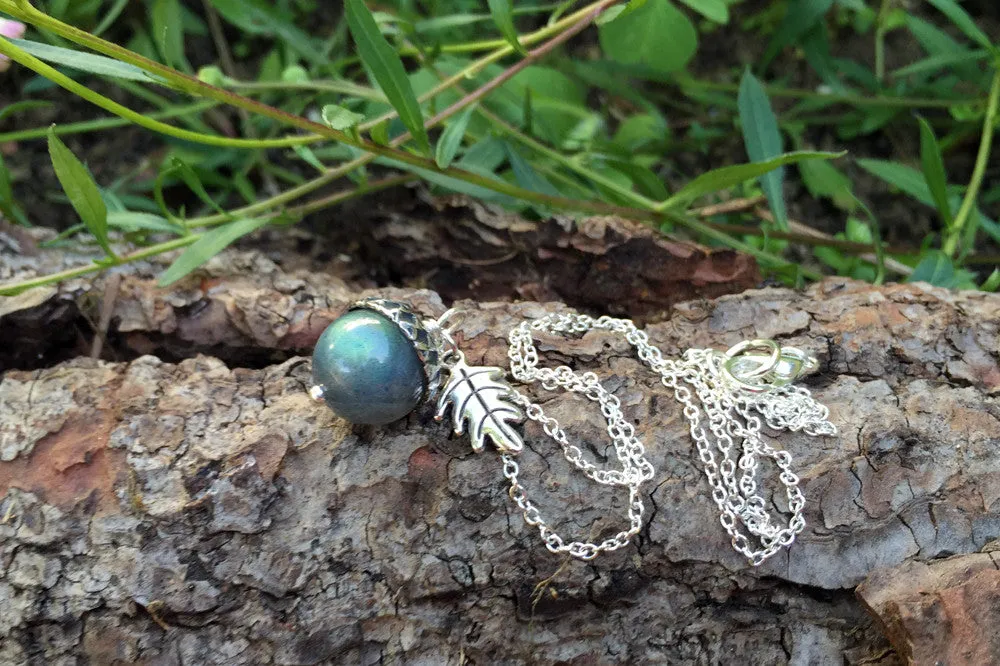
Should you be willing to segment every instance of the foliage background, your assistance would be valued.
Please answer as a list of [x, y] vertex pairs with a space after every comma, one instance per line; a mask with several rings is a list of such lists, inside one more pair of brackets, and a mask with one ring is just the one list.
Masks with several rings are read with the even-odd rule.
[[773, 278], [796, 284], [831, 272], [877, 282], [887, 279], [925, 280], [942, 286], [995, 290], [1000, 284], [998, 261], [1000, 184], [991, 154], [999, 94], [996, 7], [988, 1], [711, 0], [562, 3], [450, 0], [325, 3], [307, 0], [49, 1], [0, 0], [0, 14], [30, 25], [25, 40], [0, 39], [0, 51], [14, 60], [0, 91], [0, 214], [17, 224], [55, 226], [63, 231], [53, 244], [94, 245], [94, 265], [0, 288], [6, 294], [135, 259], [186, 247], [161, 281], [181, 279], [228, 244], [265, 225], [339, 223], [331, 207], [418, 179], [435, 191], [459, 191], [538, 218], [555, 212], [610, 213], [647, 221], [667, 233], [750, 251]]

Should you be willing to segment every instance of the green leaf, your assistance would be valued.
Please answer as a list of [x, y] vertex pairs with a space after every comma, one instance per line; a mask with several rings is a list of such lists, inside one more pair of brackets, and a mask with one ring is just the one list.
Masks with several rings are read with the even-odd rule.
[[468, 107], [451, 120], [439, 137], [435, 151], [435, 161], [439, 168], [447, 169], [453, 161], [463, 141], [469, 121], [476, 107], [475, 104]]
[[851, 196], [855, 201], [855, 207], [861, 211], [868, 219], [867, 230], [872, 238], [876, 260], [876, 273], [871, 281], [878, 285], [883, 284], [885, 279], [886, 270], [885, 263], [886, 255], [879, 223], [870, 208], [854, 196], [852, 191]]
[[[468, 195], [475, 198], [518, 206], [519, 201], [510, 196], [499, 193], [491, 189], [433, 171], [388, 158], [378, 158], [374, 162], [415, 174], [425, 180], [448, 190]], [[463, 169], [480, 175], [486, 178], [495, 180], [495, 176], [491, 173], [487, 173], [471, 164], [462, 162]]]
[[496, 111], [510, 122], [524, 127], [537, 136], [554, 144], [561, 144], [567, 135], [588, 112], [586, 108], [587, 89], [563, 73], [550, 67], [528, 66], [500, 88], [499, 94], [490, 97], [489, 102]]
[[186, 276], [240, 238], [266, 225], [270, 221], [266, 218], [256, 219], [249, 219], [243, 218], [229, 223], [207, 232], [184, 251], [167, 269], [160, 277], [158, 284], [162, 287], [170, 285]]
[[530, 163], [522, 156], [518, 152], [509, 142], [506, 147], [509, 162], [516, 181], [520, 186], [538, 193], [554, 196], [560, 196], [560, 192], [547, 180], [532, 167]]
[[924, 282], [937, 286], [954, 289], [964, 289], [977, 288], [973, 279], [973, 274], [966, 270], [956, 267], [950, 257], [945, 253], [939, 250], [929, 250], [908, 278], [906, 282]]
[[914, 15], [908, 15], [905, 22], [907, 27], [924, 50], [930, 55], [939, 55], [949, 53], [955, 53], [967, 50], [945, 31], [931, 23]]
[[9, 116], [19, 113], [54, 106], [53, 102], [38, 100], [23, 100], [25, 101], [14, 102], [7, 105], [0, 109], [0, 122]]
[[430, 142], [424, 125], [420, 107], [399, 56], [382, 35], [374, 19], [362, 0], [345, 0], [345, 10], [348, 24], [360, 57], [398, 114], [401, 121], [411, 133], [424, 153], [430, 153]]
[[250, 34], [278, 37], [283, 44], [311, 62], [321, 64], [327, 63], [328, 59], [309, 34], [299, 29], [295, 24], [288, 20], [288, 14], [281, 11], [270, 3], [266, 3], [261, 0], [210, 0], [212, 5], [226, 21]]
[[829, 198], [838, 208], [849, 211], [854, 210], [856, 200], [852, 194], [851, 181], [844, 173], [827, 161], [819, 160], [800, 161], [797, 166], [804, 185], [813, 196]]
[[484, 14], [453, 14], [448, 16], [436, 17], [418, 21], [413, 26], [415, 32], [420, 33], [428, 33], [461, 27], [490, 20], [491, 16]]
[[980, 290], [987, 292], [996, 292], [1000, 286], [1000, 269], [995, 269], [980, 287]]
[[811, 159], [833, 159], [843, 156], [845, 152], [838, 153], [817, 151], [797, 151], [782, 155], [764, 162], [736, 165], [724, 167], [707, 172], [690, 181], [667, 200], [661, 203], [657, 208], [661, 210], [686, 205], [699, 197], [712, 192], [729, 188], [748, 180], [757, 177], [783, 165]]
[[[905, 21], [906, 26], [920, 45], [931, 57], [944, 58], [970, 52], [961, 44], [951, 37], [948, 33], [929, 22], [912, 15], [908, 14]], [[975, 62], [953, 62], [950, 66], [950, 70], [966, 81], [977, 82], [983, 77], [983, 72]]]
[[187, 232], [185, 228], [171, 222], [165, 218], [151, 213], [127, 211], [113, 211], [108, 213], [108, 224], [127, 233], [133, 233], [142, 231], [161, 232], [175, 234], [183, 234]]
[[874, 159], [863, 158], [856, 161], [858, 165], [870, 173], [893, 185], [927, 205], [934, 206], [933, 198], [930, 193], [923, 175], [917, 170], [899, 163]]
[[146, 83], [155, 82], [168, 85], [165, 81], [132, 65], [114, 59], [41, 43], [20, 39], [8, 39], [11, 43], [41, 60], [97, 75]]
[[[743, 74], [738, 93], [738, 105], [744, 141], [749, 158], [754, 162], [765, 162], [782, 154], [783, 150], [782, 140], [777, 120], [763, 86], [747, 69]], [[783, 169], [777, 168], [760, 176], [760, 184], [766, 196], [777, 226], [785, 231], [788, 227], [787, 212], [783, 194]]]
[[218, 213], [222, 215], [228, 215], [209, 194], [203, 185], [200, 178], [193, 168], [176, 156], [171, 159], [171, 169], [176, 172], [189, 188], [199, 199]]
[[619, 125], [612, 140], [617, 146], [630, 153], [640, 152], [647, 147], [651, 147], [654, 151], [657, 146], [663, 146], [669, 137], [670, 129], [666, 122], [660, 114], [642, 113], [625, 118]]
[[314, 168], [318, 172], [321, 174], [326, 172], [327, 170], [326, 166], [322, 163], [310, 146], [298, 145], [293, 147], [293, 150], [299, 158]]
[[506, 160], [505, 142], [496, 137], [488, 136], [467, 149], [457, 165], [462, 168], [479, 173], [494, 173]]
[[728, 4], [723, 0], [680, 0], [691, 9], [699, 13], [706, 18], [716, 23], [727, 24], [729, 20]]
[[629, 4], [619, 4], [606, 8], [595, 20], [595, 24], [598, 26], [602, 26], [615, 20], [625, 13], [628, 8], [637, 6], [642, 4], [642, 2], [634, 2]]
[[130, 0], [115, 0], [114, 4], [105, 14], [98, 25], [92, 31], [92, 35], [99, 36], [114, 24]]
[[931, 4], [948, 17], [951, 22], [968, 37], [981, 46], [991, 51], [997, 52], [988, 36], [980, 29], [965, 10], [953, 0], [927, 0]]
[[[636, 163], [613, 158], [605, 158], [604, 160], [609, 170], [617, 171], [627, 177], [640, 193], [657, 201], [665, 199], [669, 196], [669, 192], [660, 178], [648, 168]], [[627, 206], [633, 202], [625, 202]]]
[[934, 73], [958, 65], [976, 62], [985, 58], [989, 55], [987, 51], [981, 49], [973, 51], [963, 50], [956, 52], [933, 55], [893, 71], [892, 77], [902, 77], [927, 72]]
[[951, 227], [953, 219], [947, 193], [947, 181], [941, 151], [933, 130], [929, 123], [922, 117], [918, 117], [920, 133], [921, 160], [924, 178], [940, 215], [946, 226]]
[[763, 71], [778, 53], [787, 46], [794, 43], [813, 28], [825, 15], [832, 5], [833, 0], [797, 0], [789, 3], [787, 11], [782, 21], [765, 50], [760, 62], [759, 71]]
[[165, 63], [170, 66], [179, 68], [188, 72], [192, 71], [184, 53], [184, 34], [179, 0], [155, 0], [152, 9], [151, 22], [155, 40]]
[[50, 128], [48, 139], [48, 150], [57, 177], [70, 202], [82, 221], [109, 257], [115, 256], [110, 246], [108, 236], [107, 208], [96, 183], [86, 168], [55, 134]]
[[13, 193], [13, 180], [4, 162], [2, 154], [0, 154], [0, 205], [8, 204], [12, 204], [14, 200]]
[[29, 221], [20, 207], [14, 199], [13, 190], [13, 180], [3, 161], [2, 155], [0, 155], [0, 212], [6, 218], [23, 226], [30, 226]]
[[854, 217], [848, 217], [845, 232], [846, 239], [857, 243], [872, 244], [874, 239], [871, 229], [869, 225]]
[[[896, 162], [872, 159], [859, 159], [855, 162], [867, 171], [898, 188], [927, 206], [936, 207], [934, 199], [923, 175], [920, 171]], [[975, 208], [974, 213], [978, 216], [979, 226], [995, 240], [1000, 243], [1000, 224], [984, 215], [980, 208]], [[952, 209], [957, 208], [953, 204]]]
[[[633, 11], [624, 12], [614, 20], [599, 26], [599, 42], [606, 55], [617, 62], [632, 65], [644, 65], [659, 72], [673, 72], [684, 67], [693, 56], [697, 47], [697, 32], [689, 19], [668, 0], [647, 0]], [[629, 7], [639, 4], [638, 0], [633, 0]]]
[[954, 277], [954, 266], [950, 257], [946, 254], [938, 250], [932, 250], [927, 253], [908, 278], [906, 282], [925, 282], [939, 286], [948, 286]]
[[513, 18], [513, 8], [510, 0], [488, 0], [490, 11], [494, 21], [504, 38], [517, 52], [523, 55], [527, 54], [526, 50], [519, 42], [517, 31], [514, 25]]
[[389, 133], [390, 121], [384, 120], [371, 128], [368, 133], [371, 139], [377, 144], [385, 146], [389, 144], [390, 140]]
[[323, 121], [333, 129], [341, 131], [349, 130], [353, 128], [363, 120], [365, 116], [340, 106], [333, 104], [324, 105], [321, 112]]

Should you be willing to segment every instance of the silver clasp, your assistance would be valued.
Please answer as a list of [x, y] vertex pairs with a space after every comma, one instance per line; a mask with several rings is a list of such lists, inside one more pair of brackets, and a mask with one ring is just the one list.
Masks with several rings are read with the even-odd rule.
[[764, 392], [790, 384], [800, 377], [815, 371], [819, 366], [817, 359], [794, 347], [783, 347], [773, 340], [767, 339], [756, 339], [739, 343], [720, 356], [720, 369], [722, 374], [728, 381], [745, 390], [756, 393]]

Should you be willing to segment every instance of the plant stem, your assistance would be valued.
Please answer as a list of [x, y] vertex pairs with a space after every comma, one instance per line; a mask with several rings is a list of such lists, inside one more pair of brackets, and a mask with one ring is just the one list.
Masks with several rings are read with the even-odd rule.
[[379, 91], [372, 88], [347, 81], [324, 80], [304, 81], [281, 81], [247, 82], [230, 79], [226, 79], [221, 83], [225, 88], [245, 92], [259, 92], [297, 90], [325, 93], [339, 93], [373, 101], [386, 102], [386, 97]]
[[[227, 215], [216, 215], [188, 220], [186, 224], [190, 227], [208, 226], [223, 223], [235, 216], [247, 217], [282, 204], [304, 195], [344, 175], [373, 161], [377, 156], [371, 154], [362, 156], [331, 170], [314, 180], [287, 191], [268, 200], [239, 209]], [[467, 94], [459, 87], [455, 85], [464, 98], [433, 117], [426, 120], [424, 124], [428, 129], [440, 123], [476, 101], [504, 81], [508, 80], [529, 65], [550, 52], [553, 48], [581, 30], [602, 11], [603, 6], [612, 4], [618, 0], [603, 0], [594, 5], [589, 20], [583, 21], [576, 31], [572, 28], [531, 52], [525, 58], [498, 77], [500, 83], [495, 80], [471, 94]], [[516, 133], [516, 129], [506, 124], [498, 117], [488, 114], [491, 120]], [[400, 145], [410, 138], [409, 133], [405, 133], [393, 140], [392, 145]], [[549, 150], [542, 144], [534, 142], [538, 149]], [[608, 182], [620, 190], [616, 183]], [[554, 150], [549, 153], [558, 155]], [[483, 93], [484, 88], [490, 89]]]
[[994, 72], [992, 80], [986, 112], [984, 118], [980, 143], [972, 175], [959, 209], [956, 214], [943, 248], [944, 252], [950, 256], [954, 256], [958, 248], [963, 234], [963, 230], [969, 219], [976, 202], [980, 188], [982, 184], [990, 154], [1000, 100], [1000, 68]]
[[[874, 106], [908, 108], [950, 108], [958, 106], [975, 106], [982, 103], [980, 98], [946, 99], [917, 98], [874, 95], [867, 96], [843, 93], [824, 93], [806, 89], [788, 88], [766, 84], [765, 89], [769, 97], [786, 97], [800, 99], [824, 99], [834, 103], [842, 103], [857, 107]], [[677, 84], [682, 88], [695, 88], [705, 90], [735, 93], [739, 88], [738, 84], [707, 81], [686, 77], [678, 77]]]
[[876, 26], [874, 38], [874, 72], [876, 81], [881, 85], [885, 76], [885, 37], [887, 30], [888, 11], [891, 0], [881, 0], [879, 11], [876, 18]]
[[5, 39], [0, 38], [0, 54], [34, 71], [80, 97], [135, 124], [150, 130], [188, 141], [221, 147], [248, 148], [276, 148], [307, 144], [322, 141], [323, 137], [316, 135], [303, 135], [286, 137], [279, 139], [246, 139], [225, 137], [187, 130], [160, 122], [126, 107], [102, 95], [79, 83], [14, 45]]
[[217, 214], [195, 218], [191, 218], [185, 221], [185, 225], [189, 228], [197, 228], [214, 226], [228, 222], [235, 218], [246, 217], [252, 217], [283, 205], [313, 192], [358, 168], [363, 166], [374, 159], [372, 155], [364, 155], [327, 171], [318, 177], [312, 180], [262, 201], [231, 211], [225, 214]]
[[[16, 141], [39, 139], [45, 139], [51, 130], [59, 136], [118, 128], [124, 126], [131, 125], [133, 121], [120, 117], [103, 118], [48, 127], [19, 130], [6, 133], [0, 133], [0, 143]], [[218, 106], [217, 102], [208, 100], [163, 111], [144, 114], [148, 117], [159, 120], [199, 113]]]

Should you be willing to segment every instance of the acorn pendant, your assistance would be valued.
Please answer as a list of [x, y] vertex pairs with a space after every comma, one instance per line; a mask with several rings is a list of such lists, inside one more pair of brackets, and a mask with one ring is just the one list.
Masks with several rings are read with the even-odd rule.
[[312, 358], [313, 386], [310, 393], [314, 398], [323, 400], [338, 415], [354, 423], [382, 425], [401, 419], [424, 401], [434, 398], [440, 384], [442, 341], [439, 327], [428, 326], [403, 303], [373, 298], [358, 302], [345, 314], [330, 324], [318, 340]]
[[[322, 399], [338, 415], [354, 423], [381, 425], [401, 419], [423, 402], [437, 398], [436, 420], [443, 420], [446, 412], [451, 408], [454, 433], [460, 435], [468, 431], [474, 451], [483, 451], [486, 437], [503, 453], [516, 454], [522, 450], [522, 438], [511, 423], [523, 420], [524, 413], [517, 401], [517, 394], [506, 381], [501, 367], [467, 366], [463, 354], [442, 324], [451, 315], [450, 311], [437, 320], [422, 320], [403, 303], [373, 298], [358, 302], [345, 314], [330, 324], [318, 340], [312, 359], [313, 385], [310, 392], [315, 399]], [[437, 397], [444, 371], [449, 377], [443, 393]]]

